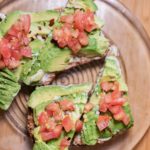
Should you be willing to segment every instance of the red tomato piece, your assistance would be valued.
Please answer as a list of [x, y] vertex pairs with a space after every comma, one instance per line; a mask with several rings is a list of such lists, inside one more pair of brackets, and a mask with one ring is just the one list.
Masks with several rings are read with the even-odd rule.
[[62, 100], [59, 102], [61, 109], [64, 111], [68, 111], [66, 110], [70, 111], [74, 111], [75, 110], [74, 103], [72, 101], [66, 100]]
[[43, 112], [42, 111], [38, 117], [38, 122], [41, 126], [42, 125], [47, 123], [49, 119], [48, 115], [46, 111]]
[[62, 121], [62, 125], [64, 128], [66, 132], [70, 132], [74, 127], [74, 124], [71, 118], [69, 117], [71, 116], [66, 116]]
[[[16, 68], [20, 65], [20, 61], [16, 60], [12, 57], [13, 58], [9, 59], [9, 64], [7, 65], [8, 69], [12, 69]], [[5, 60], [4, 61], [5, 63]]]
[[108, 127], [109, 123], [109, 122], [111, 119], [111, 117], [107, 115], [100, 115], [97, 121], [97, 127], [98, 127], [100, 131], [102, 131], [106, 128]]
[[43, 141], [49, 141], [50, 140], [59, 138], [61, 134], [62, 130], [62, 126], [60, 125], [58, 125], [58, 127], [57, 125], [53, 131], [45, 132], [41, 132], [40, 134]]
[[26, 57], [31, 58], [32, 54], [31, 48], [29, 47], [23, 47], [22, 49], [21, 47], [20, 53], [21, 51], [21, 55]]
[[123, 119], [126, 115], [123, 109], [119, 109], [121, 110], [117, 113], [113, 115], [114, 119], [118, 121], [122, 121]]
[[99, 106], [99, 111], [102, 112], [106, 112], [108, 108], [108, 104], [104, 103], [106, 102], [101, 102]]
[[113, 86], [113, 83], [111, 82], [104, 81], [106, 82], [101, 82], [101, 84], [100, 85], [103, 90], [107, 92], [111, 90]]
[[85, 30], [88, 32], [90, 32], [97, 28], [97, 24], [95, 22], [94, 17], [94, 13], [89, 10], [88, 9], [85, 13], [86, 16], [85, 17], [86, 19], [84, 23], [85, 23]]
[[79, 32], [79, 34], [78, 39], [81, 45], [84, 46], [88, 45], [88, 37], [86, 33], [84, 32]]
[[83, 126], [83, 122], [81, 120], [77, 120], [75, 124], [75, 128], [76, 132], [80, 132], [82, 130]]
[[72, 15], [64, 15], [66, 16], [61, 16], [60, 21], [61, 22], [65, 23], [72, 24], [74, 20], [74, 16]]
[[92, 110], [93, 106], [93, 104], [89, 102], [90, 103], [85, 104], [84, 109], [84, 113], [86, 113]]
[[73, 38], [71, 38], [68, 42], [68, 46], [72, 51], [75, 55], [81, 48], [81, 46], [78, 40], [79, 39]]
[[111, 93], [109, 93], [105, 95], [104, 99], [105, 103], [109, 104], [110, 103], [112, 102], [112, 97]]
[[60, 112], [60, 108], [58, 103], [50, 103], [46, 108], [46, 110], [49, 116], [50, 115], [51, 116], [55, 113], [56, 113]]
[[19, 51], [18, 50], [14, 50], [11, 52], [11, 56], [16, 60], [20, 60], [22, 57]]
[[126, 101], [127, 100], [123, 97], [119, 97], [121, 98], [114, 99], [111, 103], [111, 105], [117, 105], [122, 106]]
[[63, 150], [70, 145], [70, 140], [66, 139], [68, 138], [66, 137], [62, 139], [60, 145], [60, 150]]
[[22, 24], [22, 29], [26, 32], [24, 33], [29, 33], [30, 29], [31, 19], [30, 20], [30, 15], [22, 15], [20, 19], [20, 21]]
[[0, 45], [0, 52], [3, 57], [4, 58], [9, 59], [11, 56], [11, 51], [9, 41], [7, 39], [3, 38], [2, 40], [1, 38]]
[[109, 110], [112, 114], [117, 114], [119, 111], [120, 113], [121, 107], [122, 106], [111, 106], [110, 105]]
[[53, 116], [56, 122], [57, 120], [58, 122], [63, 120], [63, 112], [60, 110], [59, 112], [55, 112], [54, 111]]
[[119, 90], [114, 90], [112, 93], [112, 99], [114, 100], [120, 98], [122, 96], [122, 92], [118, 91]]
[[84, 12], [79, 10], [76, 10], [74, 16], [74, 28], [77, 29], [82, 32], [83, 30], [84, 32], [84, 28], [85, 16]]
[[130, 117], [126, 114], [124, 118], [123, 117], [122, 121], [126, 126], [130, 123]]
[[54, 130], [56, 126], [56, 122], [53, 120], [51, 119], [50, 118], [46, 124], [46, 127], [48, 131], [53, 131]]
[[79, 34], [79, 30], [77, 29], [71, 31], [73, 32], [71, 33], [73, 38], [78, 38]]

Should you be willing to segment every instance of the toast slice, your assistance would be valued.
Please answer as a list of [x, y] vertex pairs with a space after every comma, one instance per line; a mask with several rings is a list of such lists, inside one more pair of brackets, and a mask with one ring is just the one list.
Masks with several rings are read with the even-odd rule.
[[32, 109], [33, 113], [34, 123], [34, 129], [32, 133], [34, 137], [34, 141], [35, 143], [33, 149], [34, 150], [57, 150], [62, 149], [67, 150], [73, 137], [75, 133], [75, 125], [81, 116], [83, 112], [84, 106], [86, 103], [88, 98], [88, 94], [91, 89], [91, 84], [86, 83], [88, 84], [75, 85], [67, 86], [59, 86], [55, 85], [40, 87], [35, 90], [31, 95], [28, 102], [28, 106]]
[[133, 119], [130, 108], [128, 100], [128, 89], [126, 84], [123, 78], [118, 59], [114, 56], [107, 56], [106, 58], [104, 67], [98, 79], [93, 93], [91, 97], [90, 98], [89, 102], [85, 107], [83, 118], [83, 127], [80, 133], [77, 134], [74, 140], [74, 144], [79, 145], [94, 145], [97, 143], [101, 143], [105, 141], [110, 140], [113, 136], [123, 132], [124, 131], [128, 130], [129, 128], [133, 126]]

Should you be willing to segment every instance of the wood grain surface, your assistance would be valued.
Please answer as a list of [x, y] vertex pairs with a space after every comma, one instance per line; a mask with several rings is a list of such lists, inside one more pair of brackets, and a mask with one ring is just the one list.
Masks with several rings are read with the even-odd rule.
[[[126, 7], [130, 9], [130, 10], [142, 23], [150, 37], [150, 0], [120, 0]], [[142, 140], [140, 142], [136, 147], [135, 150], [150, 150], [150, 128], [146, 133]]]

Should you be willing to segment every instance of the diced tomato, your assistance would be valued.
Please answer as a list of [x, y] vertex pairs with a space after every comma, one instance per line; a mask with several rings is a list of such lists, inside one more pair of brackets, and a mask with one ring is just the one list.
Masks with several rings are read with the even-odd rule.
[[78, 29], [72, 30], [72, 34], [71, 32], [73, 38], [78, 38], [79, 34], [80, 33]]
[[60, 125], [58, 125], [58, 127], [57, 125], [53, 131], [45, 132], [41, 132], [40, 134], [43, 141], [49, 141], [50, 140], [59, 138], [61, 134], [62, 130], [62, 126]]
[[26, 32], [24, 33], [28, 33], [30, 30], [30, 26], [31, 22], [30, 15], [22, 15], [20, 19], [20, 20], [22, 24], [23, 30]]
[[109, 122], [111, 119], [111, 117], [107, 115], [100, 115], [97, 121], [97, 126], [99, 129], [101, 131], [108, 127], [109, 123]]
[[40, 124], [40, 133], [43, 132], [47, 132], [47, 129], [46, 124], [42, 124], [41, 126]]
[[81, 131], [83, 126], [83, 122], [81, 120], [77, 120], [75, 124], [75, 128], [76, 132], [80, 132]]
[[88, 37], [86, 33], [84, 32], [80, 32], [78, 38], [81, 45], [84, 46], [88, 45]]
[[74, 127], [74, 124], [71, 118], [69, 117], [71, 116], [66, 116], [62, 121], [62, 125], [64, 128], [66, 132], [70, 132]]
[[84, 12], [79, 10], [76, 10], [74, 16], [74, 28], [79, 30], [80, 31], [84, 31], [84, 28], [85, 16]]
[[[13, 58], [9, 59], [9, 65], [7, 65], [8, 69], [12, 69], [16, 68], [20, 65], [20, 61], [16, 60], [12, 57]], [[4, 61], [5, 63], [5, 60]]]
[[87, 10], [85, 14], [86, 16], [85, 17], [86, 19], [84, 23], [85, 23], [85, 30], [88, 32], [90, 32], [97, 28], [97, 24], [95, 22], [94, 17], [94, 13], [89, 10]]
[[18, 21], [13, 25], [12, 26], [4, 37], [4, 38], [1, 39], [0, 44], [0, 53], [2, 56], [1, 61], [3, 61], [5, 65], [8, 69], [12, 69], [17, 68], [20, 64], [20, 59], [22, 59], [22, 57], [30, 57], [32, 56], [31, 49], [28, 45], [29, 45], [29, 40], [27, 36], [28, 32], [29, 34], [30, 26], [30, 16], [28, 15], [22, 15]]
[[104, 99], [105, 103], [109, 103], [108, 104], [112, 102], [112, 97], [111, 93], [109, 93], [105, 95]]
[[55, 113], [56, 113], [60, 112], [60, 108], [58, 103], [50, 103], [46, 108], [46, 110], [49, 116], [50, 115], [51, 116]]
[[122, 96], [122, 92], [118, 91], [119, 90], [114, 90], [112, 93], [112, 98], [113, 100], [116, 99], [120, 98]]
[[66, 139], [68, 138], [66, 137], [62, 139], [60, 145], [60, 150], [63, 150], [70, 145], [70, 140]]
[[89, 102], [90, 103], [85, 104], [84, 109], [84, 113], [86, 113], [92, 110], [93, 106], [93, 104]]
[[30, 58], [31, 58], [32, 54], [31, 48], [29, 47], [23, 47], [22, 49], [21, 47], [21, 52], [20, 52], [22, 56], [24, 56]]
[[19, 51], [18, 50], [15, 50], [11, 51], [11, 56], [16, 60], [20, 60], [22, 57]]
[[74, 111], [75, 110], [74, 105], [75, 104], [71, 101], [67, 100], [62, 100], [59, 102], [61, 109], [64, 111], [68, 111], [66, 110], [70, 111]]
[[119, 109], [121, 110], [117, 113], [113, 115], [114, 119], [118, 121], [122, 121], [123, 119], [126, 115], [123, 109]]
[[104, 103], [106, 102], [101, 102], [99, 106], [99, 111], [102, 112], [106, 112], [108, 108], [108, 104]]
[[72, 51], [75, 55], [81, 48], [81, 46], [78, 40], [79, 39], [73, 38], [71, 38], [68, 42], [68, 46]]
[[61, 109], [59, 112], [55, 112], [54, 111], [53, 116], [56, 122], [57, 121], [58, 122], [63, 120], [63, 113]]
[[50, 118], [46, 124], [47, 130], [50, 131], [54, 130], [56, 126], [56, 122], [53, 120], [51, 119]]
[[113, 83], [111, 82], [104, 81], [106, 82], [101, 82], [101, 84], [100, 85], [103, 90], [107, 92], [111, 90], [113, 86]]
[[122, 121], [126, 126], [130, 123], [130, 117], [126, 114], [124, 118], [123, 117]]
[[111, 102], [111, 105], [117, 105], [122, 106], [126, 101], [127, 100], [123, 97], [115, 99]]
[[109, 107], [109, 111], [113, 114], [118, 114], [116, 113], [120, 112], [121, 108], [121, 106], [117, 106], [119, 105], [115, 106], [111, 106]]
[[41, 126], [42, 125], [47, 123], [49, 118], [47, 112], [45, 110], [43, 113], [42, 111], [38, 117], [38, 122]]
[[0, 45], [0, 52], [3, 57], [4, 58], [9, 59], [11, 56], [11, 52], [9, 42], [8, 40], [3, 38], [2, 40], [1, 38]]
[[72, 15], [64, 15], [66, 16], [61, 16], [60, 21], [64, 23], [72, 24], [74, 20], [74, 16]]

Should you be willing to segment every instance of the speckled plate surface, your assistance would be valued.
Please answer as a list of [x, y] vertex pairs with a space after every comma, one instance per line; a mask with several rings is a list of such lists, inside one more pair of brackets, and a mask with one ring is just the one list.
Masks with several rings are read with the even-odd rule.
[[[129, 101], [131, 105], [132, 110], [135, 121], [134, 127], [124, 134], [114, 138], [109, 142], [102, 145], [97, 145], [93, 147], [70, 147], [71, 150], [79, 149], [83, 150], [121, 150], [128, 150], [133, 149], [135, 145], [139, 142], [149, 127], [150, 125], [150, 91], [149, 93], [150, 85], [150, 41], [139, 21], [133, 16], [130, 13], [124, 6], [117, 1], [111, 0], [97, 0], [98, 10], [97, 15], [101, 17], [105, 22], [104, 33], [109, 37], [111, 41], [113, 41], [120, 51], [123, 69], [129, 88]], [[27, 101], [29, 94], [29, 87], [24, 87], [18, 95], [8, 111], [5, 113], [2, 112], [0, 116], [0, 150], [14, 150], [18, 149], [25, 150], [32, 150], [32, 143], [27, 135], [26, 125], [27, 107]], [[0, 3], [0, 12], [8, 13], [14, 10], [19, 10], [34, 11], [57, 8], [65, 5], [66, 1], [64, 0], [9, 0], [5, 0]], [[80, 83], [88, 81], [94, 82], [101, 66], [99, 61], [96, 61], [89, 64], [77, 67], [59, 75], [53, 84], [61, 84]]]

